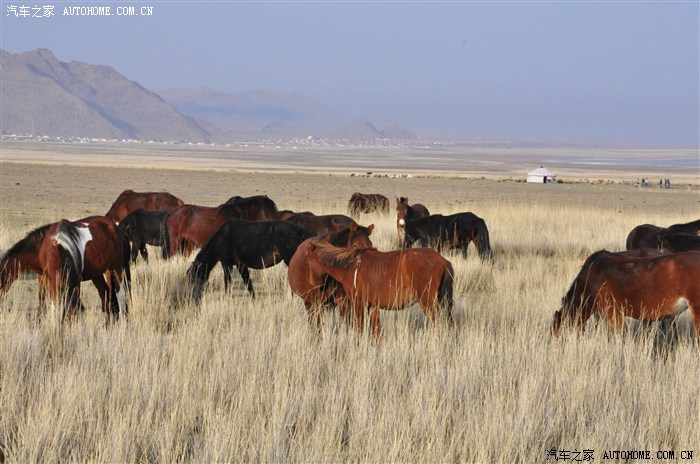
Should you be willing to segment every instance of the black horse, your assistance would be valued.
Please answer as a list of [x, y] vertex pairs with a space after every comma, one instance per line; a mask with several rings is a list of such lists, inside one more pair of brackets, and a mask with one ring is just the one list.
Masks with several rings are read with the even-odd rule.
[[660, 241], [659, 248], [661, 252], [665, 254], [682, 252], [687, 251], [700, 251], [700, 236], [692, 234], [682, 233], [670, 233], [664, 232], [660, 234]]
[[259, 220], [276, 220], [278, 213], [278, 209], [276, 203], [266, 195], [258, 195], [249, 197], [234, 196], [228, 199], [225, 204], [237, 205], [240, 208], [241, 212], [240, 218], [244, 219]]
[[285, 221], [250, 221], [242, 219], [230, 219], [222, 225], [204, 245], [188, 270], [188, 278], [193, 287], [193, 298], [199, 302], [205, 284], [212, 270], [218, 262], [221, 262], [224, 272], [224, 288], [228, 289], [231, 279], [231, 272], [234, 266], [237, 268], [250, 294], [254, 297], [255, 293], [250, 279], [249, 268], [262, 269], [273, 266], [282, 261], [288, 265], [298, 246], [305, 240], [314, 235], [305, 229]]
[[119, 224], [118, 227], [132, 244], [131, 251], [131, 261], [136, 262], [139, 252], [145, 261], [148, 261], [148, 252], [145, 245], [158, 246], [163, 246], [164, 242], [164, 233], [169, 210], [149, 211], [140, 208], [128, 214]]
[[626, 242], [626, 250], [632, 250], [642, 248], [650, 248], [661, 249], [662, 243], [662, 236], [670, 234], [686, 234], [697, 235], [700, 231], [700, 220], [696, 220], [691, 222], [672, 225], [666, 228], [650, 224], [645, 224], [637, 226], [629, 233]]
[[480, 258], [493, 260], [488, 229], [484, 220], [471, 212], [464, 212], [446, 216], [438, 214], [416, 219], [405, 224], [404, 240], [402, 246], [406, 248], [410, 247], [418, 240], [422, 246], [433, 246], [439, 251], [444, 247], [451, 248], [456, 248], [462, 251], [463, 256], [466, 257], [469, 243], [473, 242], [478, 251]]

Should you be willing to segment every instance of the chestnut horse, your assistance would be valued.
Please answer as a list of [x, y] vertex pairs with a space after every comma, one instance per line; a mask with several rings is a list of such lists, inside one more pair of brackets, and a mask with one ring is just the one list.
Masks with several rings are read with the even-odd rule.
[[379, 309], [392, 310], [401, 310], [417, 302], [430, 322], [435, 321], [439, 306], [443, 306], [447, 309], [449, 324], [453, 324], [452, 316], [453, 300], [453, 279], [454, 273], [451, 263], [431, 248], [422, 248], [382, 252], [372, 249], [350, 249], [335, 247], [322, 241], [309, 243], [309, 260], [323, 272], [329, 275], [341, 284], [351, 307], [353, 324], [358, 332], [363, 332], [365, 312], [370, 308], [370, 326], [377, 342], [380, 342], [381, 336]]
[[653, 321], [671, 318], [690, 308], [697, 339], [700, 335], [700, 253], [695, 251], [664, 255], [660, 255], [654, 250], [643, 250], [615, 253], [602, 250], [589, 255], [562, 301], [562, 308], [554, 313], [552, 331], [556, 335], [560, 332], [562, 325], [576, 326], [582, 331], [587, 320], [595, 313], [607, 318], [609, 330], [619, 331], [623, 327], [624, 315], [643, 321]]
[[46, 309], [46, 294], [55, 301], [62, 296], [63, 319], [74, 316], [82, 306], [80, 302], [80, 281], [91, 280], [96, 287], [102, 301], [102, 309], [109, 323], [111, 315], [117, 320], [121, 312], [127, 314], [125, 287], [130, 279], [129, 268], [129, 245], [112, 220], [102, 216], [94, 216], [71, 222], [64, 220], [35, 229], [5, 252], [0, 259], [0, 294], [6, 292], [17, 278], [23, 274], [32, 271], [38, 274], [40, 307]]
[[377, 211], [383, 214], [389, 214], [390, 208], [389, 199], [383, 195], [379, 194], [365, 194], [357, 192], [352, 194], [348, 204], [348, 211], [350, 215], [357, 217], [361, 213], [371, 213]]
[[316, 235], [324, 235], [330, 233], [339, 231], [350, 226], [350, 224], [355, 223], [353, 219], [347, 216], [339, 214], [321, 215], [316, 215], [306, 212], [294, 214], [287, 218], [287, 221], [304, 228]]
[[409, 205], [407, 197], [396, 198], [397, 227], [397, 231], [400, 243], [404, 243], [404, 229], [406, 224], [416, 219], [429, 216], [430, 212], [424, 205], [420, 204]]
[[132, 190], [124, 190], [115, 201], [105, 216], [117, 223], [124, 219], [130, 213], [140, 208], [148, 211], [171, 210], [184, 204], [183, 201], [169, 193], [165, 192], [135, 192]]
[[335, 300], [341, 311], [341, 315], [345, 320], [346, 312], [343, 300], [345, 296], [341, 286], [318, 266], [316, 261], [309, 258], [309, 248], [312, 241], [323, 240], [335, 246], [350, 248], [373, 248], [370, 238], [374, 225], [366, 227], [360, 226], [352, 222], [349, 227], [325, 236], [308, 239], [299, 246], [288, 265], [288, 279], [292, 291], [300, 297], [304, 302], [310, 324], [318, 329], [321, 323], [321, 306], [331, 306]]
[[230, 203], [226, 203], [216, 207], [199, 206], [186, 204], [172, 210], [168, 216], [166, 222], [164, 241], [163, 255], [166, 259], [180, 251], [186, 255], [190, 254], [194, 248], [201, 248], [206, 241], [229, 219], [246, 217], [251, 220], [268, 219], [266, 213], [247, 204], [234, 201]]

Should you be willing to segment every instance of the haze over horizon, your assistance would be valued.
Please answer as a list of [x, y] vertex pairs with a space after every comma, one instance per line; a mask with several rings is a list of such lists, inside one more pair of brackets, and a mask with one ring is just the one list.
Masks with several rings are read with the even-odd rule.
[[[154, 91], [167, 88], [206, 87], [231, 93], [262, 89], [299, 93], [382, 127], [395, 125], [423, 136], [553, 143], [675, 146], [700, 146], [700, 7], [698, 2], [496, 3], [462, 3], [384, 2], [379, 3], [253, 2], [56, 2], [51, 18], [15, 17], [8, 9], [13, 3], [2, 0], [0, 47], [14, 54], [38, 48], [50, 48], [61, 62], [78, 61], [111, 66], [127, 77]], [[110, 5], [112, 16], [63, 16], [64, 6]], [[116, 16], [117, 6], [135, 5], [135, 16]], [[140, 15], [141, 6], [152, 8], [152, 15]]]

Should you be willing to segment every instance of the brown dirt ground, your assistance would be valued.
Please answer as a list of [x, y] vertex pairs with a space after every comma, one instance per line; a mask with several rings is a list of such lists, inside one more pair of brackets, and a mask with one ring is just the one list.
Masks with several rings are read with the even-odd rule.
[[[520, 154], [506, 150], [484, 149], [482, 153], [461, 154], [455, 149], [422, 156], [420, 150], [378, 149], [296, 149], [289, 147], [224, 147], [110, 143], [99, 144], [27, 143], [3, 142], [0, 169], [0, 220], [17, 222], [23, 226], [33, 226], [66, 211], [83, 215], [104, 214], [121, 191], [128, 188], [138, 191], [169, 191], [189, 203], [216, 206], [235, 194], [245, 196], [265, 193], [275, 200], [281, 209], [302, 210], [320, 202], [333, 211], [345, 213], [347, 202], [353, 192], [381, 193], [389, 197], [408, 196], [411, 202], [421, 202], [437, 212], [443, 205], [462, 205], [459, 209], [477, 212], [482, 202], [533, 203], [554, 206], [581, 206], [653, 213], [661, 213], [669, 209], [686, 212], [690, 218], [700, 214], [700, 183], [697, 168], [671, 168], [646, 174], [632, 165], [588, 165], [585, 171], [575, 164], [546, 165], [559, 174], [562, 184], [540, 185], [523, 183], [526, 171], [533, 167], [534, 153]], [[367, 171], [388, 174], [413, 174], [411, 178], [365, 177], [354, 175]], [[652, 189], [633, 188], [633, 181], [645, 175], [651, 179]], [[669, 177], [674, 181], [672, 190], [654, 188], [659, 177]], [[599, 158], [631, 156], [631, 152], [599, 152], [592, 153]], [[570, 161], [581, 155], [575, 150], [564, 152]], [[465, 161], [458, 167], [456, 159], [461, 156]], [[660, 156], [656, 150], [646, 156]]]

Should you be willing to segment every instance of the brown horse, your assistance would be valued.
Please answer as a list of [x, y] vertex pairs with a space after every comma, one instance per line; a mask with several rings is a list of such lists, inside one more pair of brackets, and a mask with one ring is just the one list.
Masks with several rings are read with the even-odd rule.
[[591, 315], [598, 314], [607, 318], [609, 330], [621, 330], [625, 316], [644, 321], [654, 321], [674, 317], [687, 309], [691, 311], [697, 339], [700, 335], [700, 252], [686, 252], [660, 256], [656, 250], [644, 250], [616, 253], [601, 250], [589, 256], [562, 301], [562, 308], [555, 312], [552, 324], [552, 331], [556, 335], [560, 332], [562, 325], [576, 326], [581, 330]]
[[335, 246], [350, 248], [373, 248], [370, 237], [375, 225], [365, 227], [352, 223], [349, 227], [340, 231], [321, 237], [312, 238], [305, 241], [298, 247], [288, 266], [288, 279], [291, 288], [304, 302], [310, 325], [320, 329], [322, 306], [330, 306], [335, 300], [341, 310], [341, 315], [345, 319], [345, 306], [342, 302], [345, 296], [341, 286], [324, 272], [315, 260], [309, 258], [309, 248], [312, 241], [324, 240]]
[[430, 248], [423, 248], [383, 252], [372, 249], [351, 249], [341, 248], [319, 241], [309, 245], [309, 261], [314, 261], [313, 265], [339, 282], [342, 286], [352, 310], [354, 327], [361, 333], [364, 327], [365, 312], [370, 308], [370, 326], [377, 342], [381, 340], [379, 309], [392, 310], [401, 310], [417, 302], [429, 320], [434, 322], [440, 305], [446, 307], [450, 324], [452, 326], [453, 288], [454, 271], [450, 262]]
[[115, 201], [105, 216], [117, 223], [118, 223], [130, 213], [140, 208], [148, 211], [171, 210], [184, 204], [183, 201], [169, 193], [165, 192], [135, 192], [132, 190], [124, 190]]
[[15, 244], [0, 258], [0, 294], [6, 292], [17, 278], [25, 273], [33, 271], [38, 275], [40, 305], [42, 309], [46, 309], [46, 293], [53, 302], [62, 296], [63, 318], [74, 317], [78, 309], [83, 309], [80, 300], [80, 281], [91, 280], [96, 287], [102, 301], [102, 309], [109, 323], [111, 314], [117, 320], [121, 311], [125, 316], [127, 312], [125, 293], [126, 282], [130, 281], [129, 266], [129, 244], [112, 220], [102, 216], [92, 216], [73, 222], [64, 220], [41, 227], [29, 233], [26, 237]]
[[349, 199], [348, 208], [349, 214], [356, 217], [361, 213], [371, 213], [377, 211], [383, 214], [389, 214], [390, 208], [389, 199], [383, 195], [379, 194], [365, 194], [357, 192], [352, 194], [350, 201]]
[[409, 205], [407, 197], [396, 198], [397, 227], [397, 231], [400, 243], [404, 243], [405, 237], [405, 228], [406, 224], [416, 219], [429, 216], [430, 212], [424, 205], [420, 204]]
[[186, 204], [178, 207], [171, 211], [166, 221], [163, 251], [163, 257], [167, 259], [179, 251], [186, 255], [190, 254], [194, 248], [199, 248], [229, 219], [245, 216], [250, 220], [256, 220], [266, 218], [265, 213], [258, 211], [256, 207], [251, 209], [245, 204], [235, 202], [226, 203], [216, 207], [199, 206]]
[[341, 214], [321, 215], [316, 215], [306, 212], [302, 213], [297, 213], [287, 218], [287, 221], [304, 228], [316, 235], [324, 235], [329, 233], [336, 232], [348, 227], [355, 222], [352, 218]]

